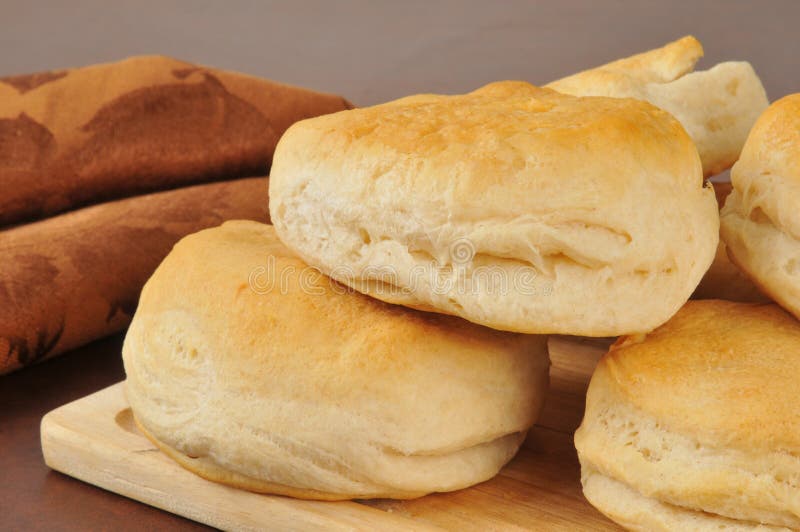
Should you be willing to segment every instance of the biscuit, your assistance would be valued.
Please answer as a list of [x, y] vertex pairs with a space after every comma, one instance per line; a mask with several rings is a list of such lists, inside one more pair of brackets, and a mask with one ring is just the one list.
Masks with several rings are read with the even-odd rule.
[[796, 391], [800, 364], [800, 323], [774, 304], [749, 304], [710, 300], [690, 302], [668, 322], [648, 335], [621, 337], [599, 363], [589, 385], [584, 420], [575, 435], [585, 495], [594, 506], [619, 523], [633, 530], [779, 530], [800, 528], [800, 405]]
[[311, 499], [412, 498], [431, 492], [456, 490], [491, 478], [512, 458], [541, 410], [547, 388], [549, 363], [544, 337], [499, 332], [456, 318], [389, 305], [346, 289], [308, 267], [279, 242], [271, 226], [238, 220], [182, 239], [146, 284], [123, 347], [127, 395], [137, 423], [155, 444], [184, 467], [208, 479], [249, 490]]
[[688, 299], [712, 261], [718, 242], [719, 216], [713, 190], [704, 187], [698, 151], [680, 124], [669, 114], [645, 102], [627, 99], [569, 96], [521, 82], [498, 82], [461, 96], [416, 95], [378, 106], [341, 112], [300, 122], [289, 128], [276, 149], [270, 183], [270, 215], [281, 240], [307, 262], [341, 282], [381, 300], [454, 315], [494, 328], [527, 333], [608, 336], [651, 330], [667, 320]]

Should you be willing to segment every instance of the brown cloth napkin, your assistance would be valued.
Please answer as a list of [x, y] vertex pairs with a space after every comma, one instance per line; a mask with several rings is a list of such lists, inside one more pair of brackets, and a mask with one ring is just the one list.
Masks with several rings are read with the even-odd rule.
[[45, 359], [125, 328], [133, 314], [141, 287], [175, 242], [186, 234], [236, 218], [267, 221], [267, 178], [240, 178], [267, 174], [278, 138], [296, 120], [352, 108], [346, 99], [249, 76], [191, 64], [162, 56], [144, 56], [88, 67], [0, 78], [0, 374]]
[[141, 287], [176, 241], [185, 235], [236, 218], [267, 221], [268, 178], [248, 178], [232, 181], [194, 186], [101, 204], [0, 232], [0, 374], [37, 362], [120, 330], [127, 326], [135, 309]]
[[350, 104], [340, 96], [328, 95], [241, 74], [204, 67], [161, 56], [141, 56], [117, 62], [74, 69], [0, 78], [0, 226], [39, 219], [80, 206], [142, 193], [217, 180], [268, 174], [273, 152], [280, 135], [296, 120], [351, 108]]

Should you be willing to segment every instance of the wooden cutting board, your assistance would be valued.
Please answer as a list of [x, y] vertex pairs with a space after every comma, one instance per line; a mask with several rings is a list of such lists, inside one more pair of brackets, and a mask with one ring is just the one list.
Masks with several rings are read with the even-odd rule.
[[444, 494], [435, 494], [409, 501], [380, 500], [347, 502], [317, 502], [251, 493], [206, 481], [183, 469], [161, 453], [135, 428], [122, 382], [54, 410], [43, 418], [41, 428], [42, 448], [47, 465], [56, 470], [119, 494], [218, 528], [241, 530], [296, 530], [300, 529], [349, 530], [576, 530], [620, 530], [588, 504], [581, 494], [578, 463], [571, 436], [581, 420], [587, 383], [596, 363], [610, 342], [604, 340], [551, 336], [549, 346], [552, 363], [550, 392], [540, 421], [532, 430], [519, 454], [493, 479], [468, 489]]

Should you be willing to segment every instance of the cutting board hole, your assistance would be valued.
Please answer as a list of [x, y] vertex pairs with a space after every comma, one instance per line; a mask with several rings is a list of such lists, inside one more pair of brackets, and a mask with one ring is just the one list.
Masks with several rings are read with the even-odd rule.
[[124, 430], [130, 433], [139, 435], [141, 434], [136, 425], [132, 412], [131, 408], [125, 408], [116, 414], [115, 419], [116, 424]]

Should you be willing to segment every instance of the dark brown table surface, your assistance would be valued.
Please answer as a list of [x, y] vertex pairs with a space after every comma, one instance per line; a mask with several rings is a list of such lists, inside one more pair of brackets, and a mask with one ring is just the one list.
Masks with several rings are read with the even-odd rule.
[[[307, 0], [303, 1], [217, 2], [208, 0], [113, 2], [82, 0], [71, 2], [30, 2], [26, 0], [0, 0], [0, 50], [0, 76], [112, 60], [134, 54], [159, 53], [342, 94], [362, 106], [417, 92], [464, 92], [496, 79], [519, 79], [542, 83], [611, 60], [662, 45], [689, 33], [696, 35], [707, 49], [699, 68], [734, 59], [750, 61], [762, 79], [771, 100], [800, 89], [800, 72], [796, 63], [800, 47], [800, 3], [795, 0], [692, 0], [669, 2], [659, 0], [505, 0], [494, 2], [475, 0], [441, 0], [397, 2]], [[123, 379], [120, 355], [121, 337], [114, 337], [0, 379], [0, 530], [162, 530], [202, 528], [196, 524], [50, 471], [43, 464], [39, 440], [39, 420], [47, 411]]]
[[115, 336], [89, 345], [66, 355], [0, 378], [0, 531], [54, 530], [107, 530], [122, 531], [207, 529], [201, 525], [117, 495], [50, 470], [43, 461], [39, 437], [39, 423], [42, 416], [52, 409], [124, 379], [121, 355], [122, 336]]

